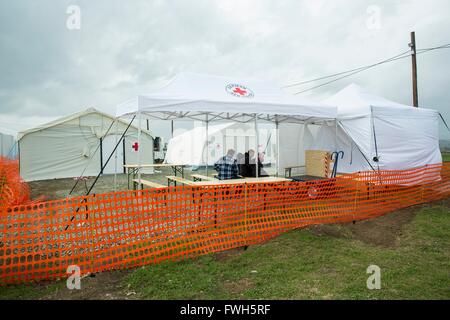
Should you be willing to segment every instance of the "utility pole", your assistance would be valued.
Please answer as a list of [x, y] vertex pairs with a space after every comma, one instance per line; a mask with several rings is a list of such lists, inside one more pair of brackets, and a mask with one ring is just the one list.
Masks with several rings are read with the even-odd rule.
[[412, 53], [412, 74], [413, 94], [413, 103], [414, 107], [419, 107], [418, 98], [417, 77], [417, 53], [415, 37], [415, 32], [411, 32], [411, 42], [409, 45], [411, 49]]

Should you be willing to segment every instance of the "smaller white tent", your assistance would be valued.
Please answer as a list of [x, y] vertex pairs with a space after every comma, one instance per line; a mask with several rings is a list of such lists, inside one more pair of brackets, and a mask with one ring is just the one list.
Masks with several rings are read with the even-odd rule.
[[12, 159], [16, 158], [17, 154], [16, 146], [16, 142], [13, 136], [11, 135], [5, 134], [0, 132], [0, 156]]
[[[233, 149], [238, 153], [244, 153], [251, 149], [256, 150], [256, 142], [254, 126], [252, 124], [234, 123], [220, 123], [208, 127], [208, 140], [206, 140], [206, 127], [201, 125], [176, 136], [169, 141], [165, 160], [166, 163], [173, 163], [196, 166], [204, 166], [208, 160], [208, 165], [212, 165], [221, 157], [226, 154], [228, 149]], [[266, 128], [261, 126], [259, 133], [259, 146], [258, 151], [265, 151], [264, 163], [275, 163], [276, 137], [275, 129]], [[208, 157], [206, 152], [209, 153]]]
[[324, 101], [323, 103], [338, 106], [338, 126], [323, 125], [318, 132], [314, 140], [314, 148], [319, 149], [331, 150], [335, 148], [335, 144], [337, 140], [337, 149], [344, 151], [344, 159], [338, 161], [338, 172], [354, 172], [372, 170], [400, 170], [414, 168], [430, 164], [437, 164], [442, 162], [441, 154], [439, 148], [439, 134], [438, 130], [439, 118], [439, 112], [426, 108], [418, 108], [400, 104], [372, 94], [360, 86], [352, 84]]
[[[64, 117], [38, 127], [19, 133], [18, 139], [19, 143], [19, 159], [21, 176], [27, 181], [74, 177], [80, 176], [84, 171], [84, 176], [94, 176], [98, 174], [112, 152], [117, 143], [129, 124], [121, 120], [115, 121], [114, 117], [91, 108], [84, 111]], [[130, 126], [123, 140], [103, 171], [104, 174], [120, 173], [124, 172], [123, 164], [136, 164], [138, 152], [132, 147], [138, 140], [138, 131], [136, 127]], [[142, 130], [140, 147], [142, 163], [153, 163], [153, 139], [148, 131]]]

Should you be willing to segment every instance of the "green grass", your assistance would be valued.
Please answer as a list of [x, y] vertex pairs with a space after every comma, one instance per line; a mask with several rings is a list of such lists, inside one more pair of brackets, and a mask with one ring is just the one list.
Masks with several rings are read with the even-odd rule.
[[[326, 235], [316, 236], [311, 229], [294, 230], [262, 245], [252, 246], [245, 251], [235, 251], [225, 255], [208, 255], [186, 261], [164, 263], [136, 269], [122, 279], [122, 287], [136, 292], [136, 298], [157, 299], [450, 299], [450, 211], [447, 207], [439, 206], [429, 207], [425, 206], [405, 228], [394, 247], [383, 247], [367, 244], [353, 238], [344, 231], [344, 236], [338, 238]], [[39, 285], [25, 286], [0, 287], [0, 298], [35, 298], [43, 295], [50, 288]], [[368, 276], [365, 269], [373, 263], [381, 268], [381, 290], [367, 290], [366, 283]], [[341, 226], [331, 226], [335, 228], [346, 228]]]
[[444, 162], [450, 162], [450, 153], [442, 153], [442, 157]]

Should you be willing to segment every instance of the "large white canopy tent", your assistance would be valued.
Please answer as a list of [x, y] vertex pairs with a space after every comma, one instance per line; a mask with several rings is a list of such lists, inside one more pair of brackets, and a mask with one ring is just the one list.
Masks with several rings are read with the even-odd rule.
[[[241, 79], [190, 73], [181, 73], [167, 85], [158, 91], [147, 94], [143, 94], [118, 105], [116, 116], [121, 117], [127, 115], [137, 115], [140, 129], [142, 114], [151, 119], [166, 120], [182, 119], [203, 121], [206, 125], [205, 140], [208, 135], [208, 124], [217, 121], [229, 121], [245, 123], [254, 123], [256, 133], [256, 145], [258, 145], [258, 122], [267, 121], [275, 123], [277, 127], [283, 123], [321, 123], [335, 120], [337, 112], [336, 108], [285, 93], [276, 85], [270, 82], [251, 79]], [[280, 146], [279, 137], [277, 137], [277, 145]], [[137, 166], [141, 165], [140, 157]], [[279, 167], [279, 160], [276, 165]]]
[[319, 149], [335, 148], [335, 138], [337, 133], [337, 149], [344, 151], [344, 158], [338, 162], [338, 171], [346, 173], [370, 170], [397, 170], [414, 168], [430, 164], [442, 163], [441, 154], [439, 148], [439, 134], [438, 130], [439, 112], [426, 108], [418, 108], [397, 103], [375, 95], [360, 86], [352, 84], [322, 102], [326, 104], [338, 106], [338, 123], [337, 132], [335, 127], [324, 125], [315, 133], [314, 148]]
[[[20, 133], [18, 137], [19, 141], [19, 159], [21, 176], [27, 181], [61, 178], [84, 176], [96, 176], [104, 165], [103, 174], [122, 173], [124, 169], [123, 164], [135, 163], [137, 159], [137, 154], [132, 147], [137, 140], [138, 132], [136, 127], [132, 126], [126, 131], [128, 123], [122, 120], [117, 121], [114, 117], [90, 107], [89, 109], [70, 115]], [[149, 132], [144, 131], [141, 140], [145, 149], [151, 151], [144, 154], [144, 160], [153, 163], [153, 138]], [[106, 165], [106, 161], [111, 154], [117, 142], [126, 130], [125, 138], [121, 142], [121, 146], [117, 148], [113, 158]]]

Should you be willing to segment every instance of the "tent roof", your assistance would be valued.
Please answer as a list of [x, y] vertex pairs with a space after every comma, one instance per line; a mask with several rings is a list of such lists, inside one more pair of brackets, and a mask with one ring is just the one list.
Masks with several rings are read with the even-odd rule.
[[167, 85], [156, 92], [140, 95], [117, 106], [117, 117], [139, 113], [139, 112], [156, 119], [167, 120], [185, 118], [189, 120], [213, 121], [220, 120], [228, 120], [240, 122], [247, 122], [253, 120], [256, 113], [260, 119], [271, 121], [276, 119], [280, 122], [298, 122], [328, 120], [336, 118], [337, 108], [315, 102], [283, 92], [278, 86], [270, 82], [252, 79], [241, 79], [193, 73], [182, 73], [177, 76]]
[[431, 112], [435, 113], [436, 111], [431, 109], [417, 108], [395, 102], [373, 94], [364, 88], [356, 84], [351, 84], [346, 87], [332, 96], [322, 101], [325, 104], [337, 106], [338, 110], [337, 112], [339, 118], [351, 117], [366, 116], [371, 114], [371, 107], [388, 108], [392, 110], [397, 110], [401, 113], [408, 112], [422, 112], [427, 113]]
[[[95, 113], [107, 118], [111, 119], [113, 121], [117, 120], [113, 116], [106, 113], [100, 111], [94, 108], [88, 108], [88, 109], [62, 117], [44, 124], [18, 133], [18, 140], [22, 139], [26, 135], [49, 128], [68, 122], [87, 115]], [[152, 136], [150, 132], [146, 130], [142, 129], [142, 132], [151, 136]], [[125, 120], [117, 119], [122, 123], [128, 126], [128, 124]], [[132, 125], [131, 127], [137, 130], [137, 127]]]

